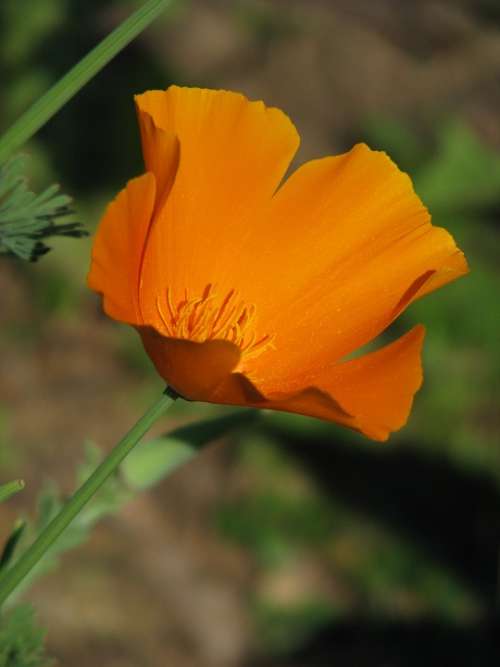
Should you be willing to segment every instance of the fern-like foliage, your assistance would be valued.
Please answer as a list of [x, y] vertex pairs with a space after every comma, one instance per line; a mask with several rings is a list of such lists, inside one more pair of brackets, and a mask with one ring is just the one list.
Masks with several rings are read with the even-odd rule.
[[44, 647], [45, 632], [37, 626], [33, 610], [29, 605], [22, 605], [0, 616], [0, 667], [49, 667], [53, 663], [47, 658]]
[[25, 175], [25, 160], [23, 156], [16, 156], [0, 168], [0, 254], [12, 255], [27, 261], [35, 261], [51, 249], [44, 243], [45, 239], [56, 236], [62, 236], [79, 238], [88, 235], [78, 222], [70, 221], [60, 222], [73, 215], [72, 201], [70, 197], [59, 192], [59, 185], [52, 185], [40, 194], [36, 194], [29, 189]]

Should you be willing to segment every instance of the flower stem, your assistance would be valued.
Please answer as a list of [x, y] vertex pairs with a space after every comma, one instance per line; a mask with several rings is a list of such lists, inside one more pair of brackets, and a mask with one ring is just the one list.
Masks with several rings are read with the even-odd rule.
[[10, 156], [12, 152], [26, 141], [113, 58], [118, 53], [156, 18], [163, 11], [168, 7], [174, 5], [174, 0], [149, 0], [105, 38], [36, 102], [30, 107], [4, 135], [0, 140], [0, 163]]
[[13, 495], [24, 489], [25, 485], [23, 480], [15, 480], [0, 486], [0, 503], [8, 499]]
[[0, 607], [22, 580], [40, 560], [55, 541], [111, 475], [127, 455], [141, 439], [153, 424], [175, 400], [176, 396], [167, 389], [158, 401], [145, 413], [69, 500], [28, 549], [0, 579]]

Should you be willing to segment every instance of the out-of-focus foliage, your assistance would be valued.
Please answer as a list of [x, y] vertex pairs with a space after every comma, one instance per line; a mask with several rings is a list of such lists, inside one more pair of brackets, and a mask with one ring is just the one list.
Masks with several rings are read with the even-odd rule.
[[27, 525], [26, 521], [19, 519], [15, 523], [13, 528], [2, 550], [0, 560], [0, 573], [10, 565], [18, 545], [22, 538]]
[[[96, 523], [105, 517], [114, 514], [132, 499], [134, 492], [150, 488], [192, 458], [199, 449], [213, 440], [224, 436], [251, 423], [255, 418], [256, 412], [242, 411], [178, 428], [167, 435], [139, 445], [126, 460], [117, 474], [111, 477], [77, 516], [16, 590], [12, 599], [30, 587], [36, 579], [56, 567], [62, 554], [86, 541]], [[59, 489], [53, 484], [48, 484], [38, 499], [36, 517], [32, 520], [26, 520], [17, 523], [4, 549], [0, 570], [12, 564], [57, 515], [65, 501]], [[87, 442], [85, 460], [78, 468], [76, 478], [76, 489], [81, 486], [102, 461], [103, 455], [99, 447]]]
[[[484, 611], [480, 597], [410, 539], [396, 535], [366, 509], [356, 511], [343, 499], [324, 493], [304, 476], [300, 458], [294, 461], [280, 448], [274, 430], [274, 438], [248, 438], [242, 446], [240, 464], [245, 470], [247, 492], [219, 507], [216, 519], [221, 535], [249, 550], [259, 564], [261, 573], [252, 606], [257, 626], [268, 630], [261, 636], [273, 652], [290, 650], [301, 642], [300, 625], [306, 634], [335, 619], [360, 614], [377, 619], [384, 617], [433, 618], [455, 623], [465, 623], [479, 617]], [[329, 588], [324, 589], [315, 570], [331, 572], [335, 583]], [[274, 421], [270, 414], [266, 421]]]
[[216, 419], [202, 420], [177, 429], [162, 437], [150, 441], [145, 444], [134, 449], [122, 464], [121, 469], [124, 478], [130, 487], [137, 490], [144, 490], [157, 483], [193, 458], [202, 446], [213, 440], [223, 437], [235, 429], [239, 430], [252, 424], [256, 417], [256, 412], [249, 410], [243, 410]]
[[53, 663], [46, 656], [44, 646], [45, 631], [39, 628], [36, 622], [33, 609], [27, 604], [16, 608], [6, 614], [2, 614], [0, 618], [0, 667], [50, 667]]
[[[16, 590], [10, 600], [15, 599], [31, 586], [35, 580], [57, 566], [60, 556], [65, 552], [83, 543], [89, 536], [94, 525], [105, 516], [116, 512], [130, 497], [130, 491], [117, 476], [110, 479], [99, 492], [77, 517], [44, 556]], [[21, 539], [16, 540], [16, 551], [10, 555], [9, 564], [13, 563], [45, 528], [60, 510], [65, 500], [56, 486], [52, 483], [45, 486], [38, 499], [36, 515], [33, 520], [26, 520], [24, 524]], [[85, 460], [77, 471], [77, 488], [84, 482], [99, 463], [102, 458], [102, 450], [88, 442], [86, 449], [86, 455]], [[16, 525], [13, 535], [19, 530]]]
[[417, 191], [421, 194], [428, 207], [438, 219], [442, 215], [471, 213], [483, 210], [488, 206], [498, 202], [500, 178], [500, 155], [485, 146], [467, 126], [460, 122], [452, 120], [441, 124], [436, 133], [437, 148], [434, 157], [421, 167], [415, 177]]
[[37, 63], [36, 53], [47, 43], [47, 36], [64, 22], [66, 14], [66, 4], [64, 0], [44, 0], [44, 2], [31, 3], [29, 11], [26, 11], [26, 5], [15, 0], [4, 0], [0, 5], [0, 67], [1, 79], [8, 95], [2, 94], [2, 112], [1, 121], [3, 127], [14, 120], [33, 101], [46, 91], [51, 82], [49, 74], [41, 63]]
[[24, 488], [24, 483], [20, 480], [17, 480], [10, 482], [0, 485], [0, 503], [6, 500], [16, 493], [20, 491]]

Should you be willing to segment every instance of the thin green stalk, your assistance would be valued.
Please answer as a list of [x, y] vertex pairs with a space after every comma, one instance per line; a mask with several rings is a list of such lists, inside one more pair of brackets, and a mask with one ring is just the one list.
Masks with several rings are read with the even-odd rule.
[[39, 561], [55, 541], [86, 504], [102, 486], [123, 460], [155, 422], [175, 400], [176, 395], [167, 390], [158, 401], [144, 414], [97, 468], [86, 481], [67, 502], [62, 509], [21, 557], [0, 579], [0, 607], [18, 585]]
[[162, 12], [168, 7], [174, 5], [174, 0], [149, 0], [128, 18], [102, 41], [25, 112], [3, 136], [0, 140], [0, 164], [6, 160], [14, 151], [25, 142], [42, 126], [73, 96], [118, 53], [141, 32]]
[[25, 485], [23, 480], [15, 480], [0, 486], [0, 503], [6, 500], [16, 493], [24, 489]]

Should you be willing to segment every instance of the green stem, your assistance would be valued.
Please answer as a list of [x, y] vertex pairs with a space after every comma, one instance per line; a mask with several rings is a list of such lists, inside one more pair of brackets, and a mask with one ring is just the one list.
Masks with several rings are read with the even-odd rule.
[[23, 480], [15, 480], [0, 486], [0, 503], [6, 500], [16, 493], [24, 489], [25, 484]]
[[102, 486], [123, 460], [155, 422], [175, 400], [176, 396], [167, 389], [158, 401], [144, 414], [97, 468], [86, 481], [67, 502], [62, 509], [21, 557], [0, 579], [0, 607], [7, 598], [44, 555], [50, 547], [87, 503]]
[[10, 156], [12, 152], [25, 142], [118, 53], [156, 18], [163, 11], [170, 5], [174, 5], [174, 0], [148, 0], [145, 4], [115, 29], [25, 112], [3, 136], [0, 140], [0, 164]]

